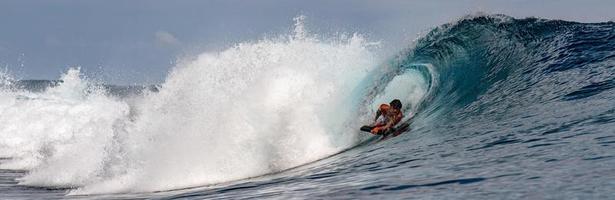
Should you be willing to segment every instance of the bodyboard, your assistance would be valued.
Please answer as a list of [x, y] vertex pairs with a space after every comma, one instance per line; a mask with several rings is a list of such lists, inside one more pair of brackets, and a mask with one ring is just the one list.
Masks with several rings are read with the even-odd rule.
[[371, 130], [375, 127], [371, 126], [363, 126], [359, 129], [362, 131], [366, 132], [370, 132], [371, 134]]
[[[384, 132], [380, 132], [373, 135], [382, 135], [384, 139], [384, 137], [390, 136], [394, 137], [400, 135], [400, 134], [409, 130], [409, 127], [412, 121], [411, 120], [412, 118], [396, 126], [391, 128], [388, 130]], [[366, 126], [368, 125], [360, 127], [360, 130], [366, 132], [373, 134], [371, 131], [374, 127], [372, 126]]]

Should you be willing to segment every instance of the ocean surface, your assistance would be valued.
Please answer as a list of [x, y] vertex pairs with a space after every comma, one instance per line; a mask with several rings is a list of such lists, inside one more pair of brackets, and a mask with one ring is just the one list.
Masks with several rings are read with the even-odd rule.
[[[16, 80], [6, 73], [0, 75], [0, 199], [278, 199], [612, 199], [615, 191], [615, 23], [582, 23], [531, 18], [517, 19], [499, 15], [467, 17], [433, 29], [393, 57], [380, 58], [377, 45], [358, 34], [343, 34], [326, 38], [316, 36], [304, 28], [299, 17], [293, 33], [274, 38], [242, 43], [221, 52], [207, 52], [175, 66], [163, 84], [151, 86], [114, 86], [84, 78], [78, 68], [70, 69], [55, 81]], [[395, 137], [383, 138], [358, 131], [359, 127], [370, 122], [378, 105], [394, 98], [402, 99], [409, 130]]]

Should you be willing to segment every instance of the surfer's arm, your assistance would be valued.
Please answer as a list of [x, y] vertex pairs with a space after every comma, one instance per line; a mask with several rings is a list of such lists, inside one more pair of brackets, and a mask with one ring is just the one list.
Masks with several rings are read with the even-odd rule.
[[382, 114], [381, 110], [379, 108], [376, 114], [376, 118], [375, 116], [374, 121], [375, 123]]

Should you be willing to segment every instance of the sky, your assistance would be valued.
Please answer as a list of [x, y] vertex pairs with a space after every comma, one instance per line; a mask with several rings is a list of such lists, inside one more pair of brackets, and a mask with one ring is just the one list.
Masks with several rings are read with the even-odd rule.
[[308, 0], [178, 0], [174, 1], [158, 0], [93, 0], [89, 1], [73, 0], [0, 0], [0, 68], [20, 79], [57, 79], [61, 73], [70, 67], [80, 67], [85, 75], [113, 84], [146, 84], [161, 83], [179, 58], [194, 56], [204, 52], [221, 51], [238, 43], [286, 34], [293, 29], [293, 18], [299, 15], [305, 15], [308, 31], [321, 35], [340, 33], [359, 33], [366, 36], [369, 40], [381, 42], [384, 49], [394, 52], [408, 46], [418, 35], [444, 23], [453, 22], [466, 15], [478, 13], [503, 14], [518, 18], [535, 17], [585, 22], [615, 21], [615, 1], [607, 0], [450, 0]]

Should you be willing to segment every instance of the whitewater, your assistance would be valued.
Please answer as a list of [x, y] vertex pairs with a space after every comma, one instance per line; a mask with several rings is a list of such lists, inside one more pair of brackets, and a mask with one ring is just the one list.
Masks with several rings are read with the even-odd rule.
[[[382, 45], [358, 34], [319, 35], [306, 30], [303, 16], [295, 18], [295, 27], [290, 33], [236, 44], [226, 49], [179, 60], [162, 84], [151, 86], [112, 86], [83, 75], [78, 67], [68, 69], [57, 81], [15, 80], [9, 72], [0, 73], [0, 198], [20, 199], [35, 198], [104, 198], [108, 199], [159, 198], [427, 198], [515, 199], [522, 198], [608, 198], [615, 187], [615, 130], [615, 23], [609, 22], [592, 24], [532, 18], [516, 19], [501, 15], [481, 15], [468, 17], [437, 27], [394, 56], [382, 56]], [[359, 127], [371, 122], [378, 105], [396, 98], [402, 100], [409, 130], [396, 137], [384, 140], [359, 131]]]

